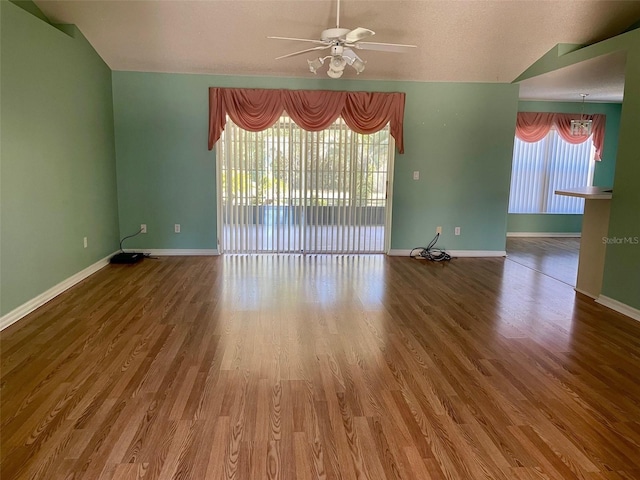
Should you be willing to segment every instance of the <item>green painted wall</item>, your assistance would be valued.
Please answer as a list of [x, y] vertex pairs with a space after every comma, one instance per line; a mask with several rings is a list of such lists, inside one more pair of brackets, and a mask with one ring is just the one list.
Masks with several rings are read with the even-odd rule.
[[636, 31], [634, 41], [629, 43], [630, 49], [627, 56], [624, 99], [621, 116], [618, 152], [610, 217], [609, 238], [623, 239], [622, 243], [608, 244], [607, 247], [602, 294], [640, 310], [640, 96], [640, 31]]
[[[1, 65], [0, 89], [1, 155], [0, 314], [5, 314], [116, 250], [118, 242], [117, 200], [111, 83], [111, 72], [80, 33], [73, 28], [74, 36], [69, 36], [16, 5], [0, 1]], [[88, 249], [83, 248], [83, 236], [88, 236]]]
[[511, 233], [523, 232], [532, 233], [580, 233], [582, 228], [582, 214], [509, 214], [507, 221], [507, 231]]
[[[594, 185], [603, 186], [609, 186], [613, 185], [617, 152], [618, 139], [620, 124], [621, 104], [603, 103], [585, 103], [584, 113], [600, 113], [606, 115], [605, 138], [602, 160], [596, 163], [596, 168], [594, 174]], [[582, 224], [581, 215], [529, 214], [508, 214], [508, 232], [529, 232], [580, 233]], [[576, 113], [581, 113], [582, 107], [581, 103], [563, 102], [519, 101], [518, 111], [541, 112]]]
[[[123, 234], [137, 231], [141, 223], [147, 223], [149, 234], [131, 239], [125, 246], [141, 248], [216, 249], [215, 151], [207, 151], [208, 107], [208, 86], [224, 87], [398, 91], [406, 92], [405, 133], [405, 155], [396, 155], [395, 166], [392, 241], [392, 249], [407, 249], [427, 243], [434, 235], [437, 225], [443, 226], [442, 246], [458, 250], [505, 250], [506, 216], [518, 90], [517, 84], [466, 84], [331, 80], [320, 76], [304, 79], [113, 72], [113, 83], [120, 229]], [[174, 223], [181, 223], [183, 233], [173, 234]], [[453, 237], [454, 226], [462, 227], [462, 236]], [[420, 181], [413, 181], [411, 173], [420, 170]]]

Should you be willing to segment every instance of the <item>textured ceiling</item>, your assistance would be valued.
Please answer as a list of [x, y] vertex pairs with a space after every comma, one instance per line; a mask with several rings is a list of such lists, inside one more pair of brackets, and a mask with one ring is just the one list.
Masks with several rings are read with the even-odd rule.
[[581, 101], [580, 93], [588, 93], [587, 101], [592, 101], [621, 103], [623, 99], [626, 54], [622, 52], [605, 55], [520, 82], [520, 99], [542, 100], [550, 98], [566, 101]]
[[[413, 44], [420, 47], [408, 53], [361, 52], [367, 64], [361, 79], [470, 82], [510, 82], [558, 43], [590, 44], [618, 34], [640, 19], [640, 1], [582, 0], [535, 0], [401, 1], [342, 0], [341, 27], [368, 27], [377, 33], [370, 41]], [[312, 46], [303, 43], [265, 39], [269, 35], [318, 39], [323, 29], [335, 26], [336, 1], [306, 0], [236, 0], [232, 1], [214, 0], [188, 1], [145, 0], [83, 1], [39, 0], [35, 2], [53, 23], [75, 23], [105, 61], [113, 70], [305, 77], [313, 76], [308, 70], [305, 55], [275, 61], [274, 57]], [[530, 80], [528, 97], [535, 98], [535, 81]], [[356, 78], [355, 71], [348, 68], [344, 78]], [[552, 95], [553, 88], [547, 85], [547, 94]], [[583, 68], [582, 75], [595, 73]]]

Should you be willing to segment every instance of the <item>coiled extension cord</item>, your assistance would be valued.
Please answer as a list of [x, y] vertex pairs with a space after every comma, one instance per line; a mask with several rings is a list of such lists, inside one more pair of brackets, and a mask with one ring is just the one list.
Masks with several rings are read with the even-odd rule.
[[434, 248], [439, 238], [440, 234], [438, 233], [426, 247], [417, 247], [411, 250], [410, 257], [415, 258], [423, 258], [428, 260], [437, 262], [446, 261], [450, 261], [453, 257], [445, 251], [438, 248]]

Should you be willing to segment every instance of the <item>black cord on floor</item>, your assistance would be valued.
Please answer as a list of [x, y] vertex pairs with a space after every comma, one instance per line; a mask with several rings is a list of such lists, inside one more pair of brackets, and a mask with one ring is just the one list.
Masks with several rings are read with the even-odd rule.
[[124, 252], [122, 245], [124, 241], [125, 240], [136, 236], [141, 233], [142, 233], [142, 227], [139, 231], [134, 234], [124, 237], [120, 242], [120, 250], [123, 254]]
[[453, 257], [445, 251], [435, 247], [435, 245], [439, 239], [440, 233], [437, 233], [430, 243], [425, 247], [417, 247], [411, 250], [410, 255], [413, 258], [421, 258], [437, 262], [446, 261], [450, 261]]

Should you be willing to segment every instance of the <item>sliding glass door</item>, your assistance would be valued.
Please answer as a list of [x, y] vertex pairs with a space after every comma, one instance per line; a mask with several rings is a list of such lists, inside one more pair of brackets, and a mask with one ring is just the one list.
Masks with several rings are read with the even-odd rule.
[[217, 146], [219, 248], [224, 253], [379, 253], [388, 250], [388, 197], [394, 150], [388, 127], [374, 134], [363, 135], [352, 132], [340, 118], [327, 129], [319, 132], [308, 132], [301, 129], [287, 116], [282, 116], [273, 127], [261, 132], [249, 132], [241, 129], [228, 120], [224, 133]]

